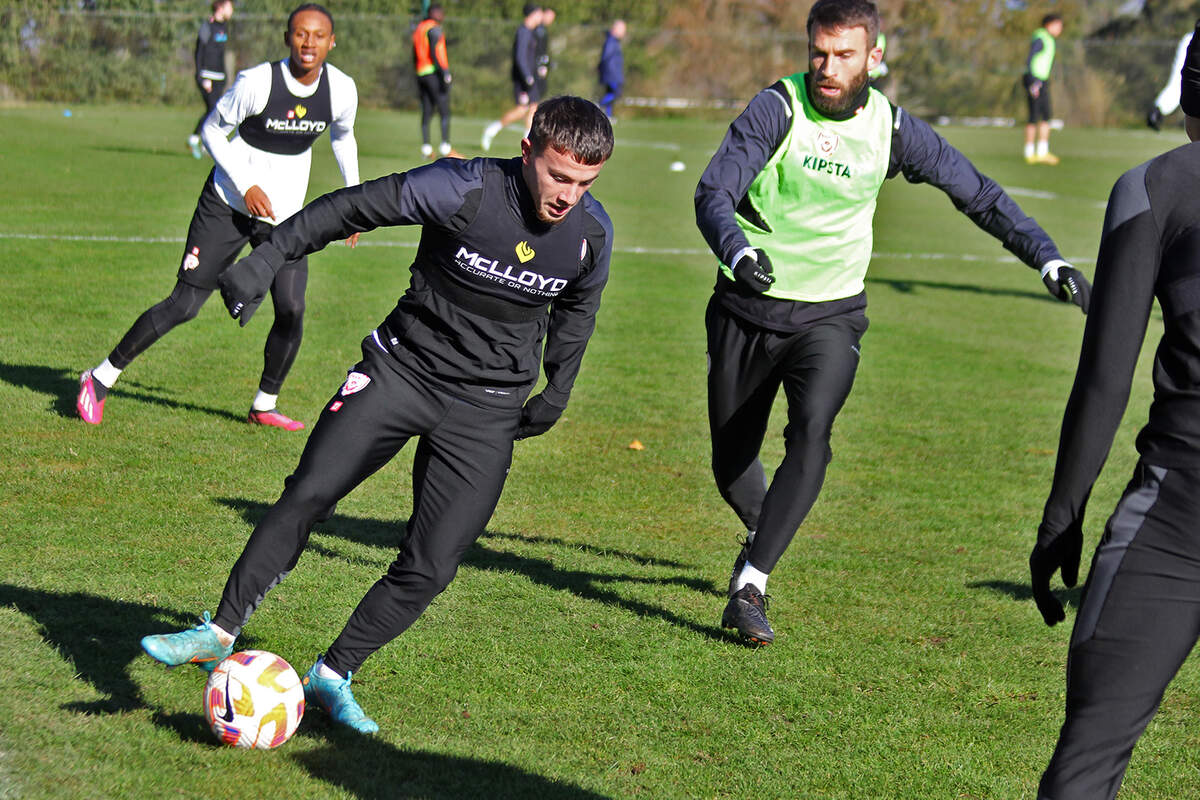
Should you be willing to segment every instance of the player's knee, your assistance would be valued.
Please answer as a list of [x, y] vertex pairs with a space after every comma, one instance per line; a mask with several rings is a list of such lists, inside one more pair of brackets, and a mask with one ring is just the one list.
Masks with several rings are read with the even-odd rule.
[[284, 503], [297, 510], [300, 514], [314, 523], [326, 521], [331, 517], [341, 497], [327, 488], [324, 482], [302, 474], [294, 473], [285, 478], [285, 490], [279, 502]]

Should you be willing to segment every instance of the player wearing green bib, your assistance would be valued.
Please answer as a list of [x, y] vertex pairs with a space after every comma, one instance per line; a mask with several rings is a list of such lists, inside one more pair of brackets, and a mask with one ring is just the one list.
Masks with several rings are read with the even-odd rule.
[[1056, 52], [1056, 38], [1063, 32], [1063, 18], [1057, 14], [1047, 14], [1042, 21], [1042, 26], [1035, 31], [1032, 37], [1023, 80], [1029, 114], [1025, 132], [1024, 158], [1028, 164], [1058, 165], [1058, 157], [1049, 152], [1049, 122], [1052, 113], [1050, 100], [1049, 81]]
[[[754, 643], [767, 644], [775, 637], [765, 615], [766, 580], [817, 498], [831, 454], [829, 443], [833, 421], [851, 390], [861, 339], [867, 328], [864, 281], [872, 250], [872, 219], [882, 181], [902, 173], [909, 182], [929, 182], [948, 194], [957, 208], [1027, 265], [1039, 270], [1050, 294], [1087, 310], [1090, 286], [1082, 274], [1063, 261], [1051, 238], [996, 185], [925, 123], [905, 113], [868, 85], [868, 71], [880, 61], [878, 11], [870, 0], [817, 0], [808, 18], [810, 72], [789, 76], [758, 94], [734, 122], [701, 179], [695, 196], [698, 226], [721, 264], [706, 315], [709, 359], [708, 393], [713, 469], [719, 490], [749, 532], [733, 569], [723, 623]], [[787, 398], [786, 454], [768, 487], [759, 454], [772, 404], [781, 386]]]

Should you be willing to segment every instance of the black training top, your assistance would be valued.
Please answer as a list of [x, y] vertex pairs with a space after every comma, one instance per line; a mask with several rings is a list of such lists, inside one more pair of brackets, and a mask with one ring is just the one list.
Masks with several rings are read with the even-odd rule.
[[[995, 181], [979, 172], [969, 160], [924, 122], [893, 105], [893, 122], [887, 178], [902, 174], [910, 183], [929, 183], [945, 192], [957, 208], [1029, 267], [1038, 268], [1061, 256], [1054, 243], [1034, 219], [1026, 215]], [[701, 178], [695, 193], [696, 221], [706, 241], [722, 263], [732, 266], [733, 256], [750, 244], [736, 220], [736, 213], [754, 180], [789, 134], [793, 121], [788, 91], [779, 82], [759, 93], [733, 122]], [[750, 321], [778, 331], [798, 330], [806, 324], [839, 313], [863, 310], [866, 305], [865, 295], [813, 304], [761, 296], [718, 273], [716, 290], [724, 307]]]
[[534, 85], [536, 74], [536, 39], [533, 31], [521, 24], [515, 32], [513, 45], [511, 74], [514, 82], [525, 87]]
[[1078, 369], [1064, 418], [1052, 490], [1042, 520], [1052, 533], [1060, 533], [1074, 522], [1081, 522], [1090, 490], [1106, 458], [1127, 403], [1131, 382], [1156, 297], [1162, 312], [1164, 332], [1156, 352], [1153, 368], [1154, 397], [1147, 422], [1137, 437], [1136, 447], [1145, 461], [1165, 468], [1200, 468], [1200, 191], [1200, 142], [1177, 148], [1125, 173], [1114, 185], [1107, 208]]
[[224, 60], [225, 48], [228, 37], [225, 21], [205, 20], [200, 26], [194, 51], [195, 73], [197, 79], [225, 80]]
[[252, 252], [273, 268], [355, 233], [393, 225], [423, 226], [409, 288], [374, 335], [378, 345], [405, 365], [469, 399], [500, 407], [519, 407], [536, 382], [543, 361], [547, 382], [542, 396], [553, 405], [565, 407], [577, 375], [608, 276], [613, 234], [611, 221], [598, 201], [588, 194], [558, 223], [552, 226], [536, 219], [533, 199], [523, 177], [521, 159], [478, 158], [467, 161], [447, 159], [326, 194], [276, 227], [270, 239]]

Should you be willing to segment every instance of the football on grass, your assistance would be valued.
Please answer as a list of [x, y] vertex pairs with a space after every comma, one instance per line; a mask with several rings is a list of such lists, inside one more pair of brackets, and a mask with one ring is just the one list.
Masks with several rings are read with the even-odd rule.
[[286, 660], [275, 654], [259, 650], [248, 650], [234, 653], [220, 662], [213, 670], [205, 686], [204, 705], [205, 717], [215, 735], [223, 744], [241, 748], [273, 749], [286, 742], [296, 731], [305, 708], [304, 692], [299, 676]]

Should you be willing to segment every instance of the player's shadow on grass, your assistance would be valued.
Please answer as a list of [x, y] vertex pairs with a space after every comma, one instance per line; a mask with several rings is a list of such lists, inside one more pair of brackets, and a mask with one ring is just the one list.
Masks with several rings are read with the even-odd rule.
[[140, 637], [150, 632], [176, 630], [194, 625], [196, 621], [164, 607], [114, 600], [98, 595], [82, 593], [62, 593], [0, 583], [0, 607], [13, 608], [37, 622], [43, 640], [70, 662], [77, 674], [106, 697], [95, 701], [65, 703], [64, 709], [86, 714], [124, 712], [145, 707], [139, 687], [127, 674], [127, 665], [141, 654]]
[[[584, 551], [600, 557], [671, 569], [694, 569], [688, 565], [618, 550], [585, 546], [555, 538], [502, 532], [486, 531], [468, 551], [462, 565], [477, 569], [518, 574], [541, 586], [571, 593], [578, 597], [616, 607], [644, 617], [658, 619], [720, 641], [739, 641], [737, 637], [717, 627], [697, 623], [660, 606], [624, 596], [612, 586], [616, 584], [637, 584], [657, 586], [678, 586], [707, 595], [712, 593], [712, 581], [681, 575], [662, 577], [645, 577], [620, 573], [565, 569], [557, 566], [550, 560], [512, 553], [485, 546], [489, 540], [508, 540], [540, 545], [554, 545]], [[398, 551], [405, 533], [406, 522], [349, 517], [335, 513], [330, 519], [314, 527], [314, 532], [334, 536], [385, 550], [388, 554], [381, 560], [380, 567], [385, 567]], [[235, 498], [221, 498], [217, 501], [240, 514], [250, 525], [256, 524], [270, 507], [266, 504]], [[330, 558], [346, 559], [345, 555], [311, 540], [306, 551]]]
[[[987, 589], [1002, 594], [1007, 595], [1017, 601], [1028, 601], [1033, 599], [1031, 587], [1027, 584], [1001, 580], [972, 581], [965, 586], [974, 589]], [[1073, 588], [1056, 590], [1054, 594], [1064, 607], [1078, 609], [1082, 594], [1082, 583]]]
[[919, 289], [948, 290], [997, 297], [1012, 297], [1056, 303], [1062, 303], [1045, 291], [1020, 290], [992, 287], [971, 283], [955, 283], [921, 280], [868, 277], [865, 282], [869, 284], [887, 287], [901, 294], [913, 294]]
[[[75, 404], [79, 391], [79, 372], [68, 368], [0, 362], [0, 382], [27, 389], [50, 397], [50, 409], [59, 416], [74, 419], [77, 415]], [[244, 417], [227, 409], [220, 409], [179, 400], [169, 395], [169, 390], [161, 387], [139, 383], [134, 380], [124, 379], [111, 390], [109, 396], [119, 402], [126, 400], [135, 400], [176, 409], [194, 411], [243, 422]]]
[[600, 800], [606, 796], [560, 780], [553, 780], [502, 762], [460, 757], [422, 750], [401, 749], [377, 736], [363, 736], [331, 724], [325, 716], [314, 714], [315, 722], [306, 713], [297, 736], [325, 738], [327, 746], [296, 753], [292, 758], [315, 778], [363, 800], [391, 800], [408, 797], [437, 798], [480, 798], [484, 800], [495, 798], [536, 798], [540, 800]]
[[93, 145], [87, 148], [95, 151], [142, 156], [163, 156], [173, 158], [183, 158], [192, 159], [191, 152], [182, 148], [146, 147], [140, 147], [113, 145]]

